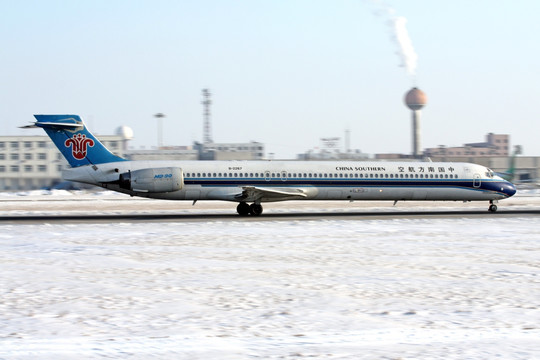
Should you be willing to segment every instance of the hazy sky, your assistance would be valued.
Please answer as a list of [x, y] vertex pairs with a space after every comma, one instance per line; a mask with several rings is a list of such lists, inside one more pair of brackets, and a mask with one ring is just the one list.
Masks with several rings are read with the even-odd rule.
[[[510, 133], [512, 144], [522, 144], [526, 155], [540, 155], [540, 102], [536, 99], [540, 94], [540, 1], [455, 0], [451, 1], [408, 0], [379, 2], [366, 0], [262, 0], [45, 1], [0, 1], [1, 77], [0, 135], [41, 134], [38, 130], [21, 130], [16, 127], [32, 121], [34, 113], [71, 113], [81, 115], [96, 134], [112, 134], [119, 125], [129, 125], [134, 131], [133, 147], [157, 145], [156, 112], [164, 112], [164, 145], [188, 145], [203, 138], [201, 90], [208, 87], [213, 94], [212, 135], [215, 142], [259, 141], [266, 144], [266, 151], [280, 157], [293, 157], [298, 153], [320, 146], [320, 137], [343, 137], [347, 127], [351, 132], [351, 147], [368, 153], [411, 152], [410, 112], [403, 104], [403, 95], [414, 85], [425, 91], [429, 101], [422, 115], [422, 148], [482, 141], [487, 133]], [[406, 27], [418, 59], [416, 77], [409, 75], [397, 53], [398, 47], [392, 36], [390, 7], [396, 16], [407, 18]]]

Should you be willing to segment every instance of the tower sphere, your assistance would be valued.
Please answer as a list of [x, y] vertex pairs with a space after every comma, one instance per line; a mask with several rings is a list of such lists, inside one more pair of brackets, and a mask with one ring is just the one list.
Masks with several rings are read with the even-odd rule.
[[426, 94], [422, 91], [415, 87], [414, 86], [411, 90], [406, 93], [405, 98], [405, 104], [412, 110], [419, 110], [424, 107], [427, 103], [427, 98]]
[[127, 140], [129, 140], [133, 139], [133, 135], [134, 135], [133, 131], [130, 127], [126, 126], [121, 126], [116, 129], [115, 133], [117, 136], [121, 136], [123, 138]]

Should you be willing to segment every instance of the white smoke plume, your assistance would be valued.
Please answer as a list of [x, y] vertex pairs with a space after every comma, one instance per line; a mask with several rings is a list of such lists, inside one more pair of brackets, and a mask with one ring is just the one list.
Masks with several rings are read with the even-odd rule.
[[377, 16], [383, 16], [388, 19], [388, 23], [391, 33], [392, 40], [397, 44], [398, 48], [397, 54], [399, 55], [401, 62], [400, 66], [405, 67], [408, 73], [412, 76], [416, 76], [416, 71], [418, 56], [415, 51], [410, 38], [406, 27], [407, 19], [402, 16], [395, 16], [395, 10], [384, 2], [379, 0], [372, 0], [370, 1], [379, 8], [373, 13]]
[[410, 38], [408, 32], [406, 28], [406, 18], [401, 16], [393, 18], [393, 24], [395, 40], [399, 47], [399, 54], [402, 60], [402, 64], [410, 75], [416, 75], [416, 70], [418, 57], [415, 51]]

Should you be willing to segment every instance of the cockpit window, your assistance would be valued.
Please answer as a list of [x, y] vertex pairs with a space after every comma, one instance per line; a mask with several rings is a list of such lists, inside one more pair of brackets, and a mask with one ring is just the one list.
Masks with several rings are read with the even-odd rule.
[[493, 178], [494, 175], [492, 170], [488, 169], [486, 173], [486, 177], [489, 178]]

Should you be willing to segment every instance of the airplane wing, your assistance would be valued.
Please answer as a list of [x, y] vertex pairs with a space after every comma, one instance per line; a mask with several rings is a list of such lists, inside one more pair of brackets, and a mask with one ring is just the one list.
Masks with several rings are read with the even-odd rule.
[[269, 201], [288, 200], [299, 199], [307, 197], [308, 195], [305, 190], [298, 188], [271, 188], [251, 186], [242, 187], [243, 191], [239, 194], [234, 197], [238, 200], [247, 201], [262, 201], [260, 200]]

